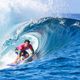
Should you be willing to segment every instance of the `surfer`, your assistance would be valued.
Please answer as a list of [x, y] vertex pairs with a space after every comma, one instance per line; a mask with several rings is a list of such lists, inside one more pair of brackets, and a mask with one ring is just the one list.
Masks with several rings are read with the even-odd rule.
[[[16, 47], [15, 52], [17, 54], [17, 58], [16, 59], [13, 63], [15, 64], [22, 60], [23, 62], [23, 60], [27, 59], [31, 54], [33, 57], [34, 51], [34, 50], [32, 46], [33, 45], [31, 45], [29, 40], [25, 40], [24, 43], [23, 43]], [[27, 51], [30, 50], [30, 52]], [[22, 56], [22, 59], [21, 58]]]

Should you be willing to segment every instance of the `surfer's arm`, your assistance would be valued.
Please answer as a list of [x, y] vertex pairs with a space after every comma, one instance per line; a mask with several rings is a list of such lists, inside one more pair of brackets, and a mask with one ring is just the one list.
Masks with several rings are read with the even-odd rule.
[[34, 54], [34, 50], [32, 46], [33, 45], [30, 45], [30, 49], [32, 52], [32, 54]]
[[34, 55], [34, 49], [32, 47], [32, 52]]

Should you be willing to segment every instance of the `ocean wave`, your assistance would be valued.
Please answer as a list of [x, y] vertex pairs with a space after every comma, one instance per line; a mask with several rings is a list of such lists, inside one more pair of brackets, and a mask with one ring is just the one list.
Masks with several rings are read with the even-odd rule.
[[[79, 44], [80, 44], [80, 21], [78, 20], [63, 18], [56, 18], [48, 17], [46, 18], [42, 18], [39, 20], [33, 20], [29, 22], [28, 21], [26, 22], [21, 23], [16, 26], [16, 29], [11, 32], [10, 32], [9, 36], [11, 36], [6, 40], [5, 41], [3, 44], [2, 48], [3, 47], [4, 48], [0, 51], [3, 51], [0, 53], [1, 59], [3, 55], [4, 58], [4, 55], [8, 53], [10, 50], [14, 51], [15, 47], [21, 43], [26, 39], [29, 39], [35, 50], [35, 55], [36, 53], [39, 57], [40, 58], [44, 58], [44, 57], [48, 58], [55, 57], [53, 58], [58, 57], [64, 57], [66, 54], [66, 58], [68, 55], [69, 57], [72, 50], [74, 53], [75, 47], [77, 48], [80, 47], [80, 45], [77, 44]], [[79, 46], [75, 46], [77, 45]], [[6, 50], [5, 48], [6, 46]], [[11, 54], [10, 52], [9, 54]]]

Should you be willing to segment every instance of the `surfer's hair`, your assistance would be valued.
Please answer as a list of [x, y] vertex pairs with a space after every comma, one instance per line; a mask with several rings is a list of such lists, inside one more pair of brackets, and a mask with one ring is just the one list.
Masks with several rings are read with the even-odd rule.
[[24, 43], [28, 42], [29, 43], [31, 42], [29, 40], [25, 40]]

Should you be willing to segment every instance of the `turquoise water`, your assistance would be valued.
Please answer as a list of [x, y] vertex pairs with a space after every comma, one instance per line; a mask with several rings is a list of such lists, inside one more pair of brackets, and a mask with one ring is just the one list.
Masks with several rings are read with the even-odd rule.
[[[58, 18], [46, 17], [48, 18], [43, 18], [38, 20], [34, 20], [30, 22], [25, 22], [21, 23], [17, 26], [16, 27], [10, 34], [8, 39], [6, 40], [5, 41], [2, 46], [2, 51], [0, 57], [2, 61], [3, 59], [0, 69], [0, 80], [79, 80], [80, 78], [80, 20], [69, 19], [65, 18]], [[10, 62], [9, 60], [12, 60], [12, 58], [15, 54], [14, 51], [15, 47], [24, 41], [25, 39], [29, 39], [30, 40], [32, 45], [34, 45], [35, 53], [37, 55], [37, 59], [29, 63], [25, 63], [21, 65], [14, 67], [9, 67], [7, 68], [3, 63]], [[5, 59], [4, 60], [6, 54], [10, 55], [9, 57], [7, 56], [6, 62]]]

